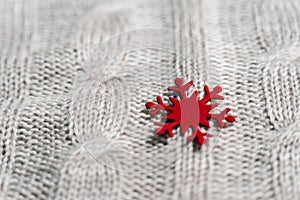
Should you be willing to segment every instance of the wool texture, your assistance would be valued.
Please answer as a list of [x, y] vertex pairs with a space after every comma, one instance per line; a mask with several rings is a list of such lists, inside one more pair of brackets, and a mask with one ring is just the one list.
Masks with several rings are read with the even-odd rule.
[[[40, 199], [69, 200], [89, 200], [93, 199], [110, 200], [170, 199], [179, 200], [259, 200], [300, 200], [300, 56], [300, 2], [296, 0], [88, 0], [1, 0], [0, 8], [0, 199], [7, 200]], [[153, 119], [145, 107], [146, 102], [155, 100], [158, 95], [165, 97], [172, 94], [166, 88], [173, 85], [178, 76], [186, 82], [193, 81], [200, 97], [204, 95], [203, 86], [207, 84], [210, 88], [219, 85], [223, 88], [222, 94], [226, 99], [219, 104], [221, 108], [229, 107], [237, 121], [221, 129], [212, 125], [210, 131], [214, 136], [201, 146], [186, 141], [188, 134], [180, 135], [178, 129], [173, 138], [154, 135]]]

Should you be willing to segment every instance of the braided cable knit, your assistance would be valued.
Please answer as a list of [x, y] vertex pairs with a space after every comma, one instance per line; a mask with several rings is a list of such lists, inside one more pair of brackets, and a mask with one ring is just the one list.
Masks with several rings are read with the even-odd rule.
[[[300, 145], [299, 141], [300, 75], [299, 67], [300, 31], [300, 3], [296, 0], [145, 0], [141, 1], [101, 0], [13, 0], [0, 2], [0, 199], [9, 200], [36, 199], [125, 199], [172, 199], [185, 200], [194, 199], [223, 200], [256, 199], [280, 199], [295, 200], [300, 199]], [[199, 97], [203, 97], [205, 92], [200, 89], [207, 85], [211, 88], [220, 85], [223, 89], [222, 94], [225, 98], [220, 107], [231, 107], [230, 114], [236, 117], [236, 122], [222, 129], [213, 126], [210, 131], [215, 137], [208, 138], [206, 144], [201, 146], [186, 141], [189, 134], [182, 136], [174, 129], [174, 137], [155, 136], [153, 121], [144, 105], [158, 96], [167, 97], [171, 95], [167, 88], [177, 76], [186, 81], [193, 80], [194, 88], [186, 93], [199, 90]]]

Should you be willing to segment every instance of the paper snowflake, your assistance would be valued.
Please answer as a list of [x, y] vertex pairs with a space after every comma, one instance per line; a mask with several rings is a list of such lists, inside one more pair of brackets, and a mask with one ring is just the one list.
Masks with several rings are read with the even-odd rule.
[[162, 111], [166, 111], [162, 113], [162, 117], [165, 121], [165, 123], [159, 122], [155, 122], [155, 126], [156, 125], [160, 127], [155, 130], [156, 134], [162, 135], [166, 132], [170, 138], [174, 136], [173, 129], [180, 125], [180, 130], [181, 134], [184, 134], [188, 128], [192, 128], [193, 133], [188, 137], [188, 141], [193, 141], [196, 137], [198, 144], [205, 144], [206, 140], [203, 136], [210, 137], [213, 136], [208, 133], [200, 131], [200, 127], [210, 127], [209, 120], [210, 118], [217, 120], [218, 124], [221, 128], [225, 128], [224, 120], [228, 122], [235, 122], [235, 116], [227, 115], [230, 110], [229, 108], [225, 108], [221, 113], [215, 114], [209, 112], [219, 105], [215, 103], [214, 104], [210, 103], [211, 100], [216, 99], [224, 100], [224, 97], [218, 94], [223, 90], [220, 86], [216, 86], [212, 91], [209, 91], [209, 87], [206, 85], [204, 88], [206, 94], [202, 99], [198, 100], [198, 91], [196, 91], [189, 97], [187, 97], [186, 92], [193, 84], [192, 80], [184, 85], [183, 86], [183, 81], [180, 77], [175, 80], [176, 87], [169, 87], [168, 89], [175, 92], [175, 93], [179, 94], [179, 99], [173, 97], [169, 97], [170, 102], [168, 102], [172, 104], [167, 105], [163, 103], [162, 97], [157, 96], [157, 103], [151, 102], [147, 102], [146, 106], [150, 111], [150, 115], [156, 115]]

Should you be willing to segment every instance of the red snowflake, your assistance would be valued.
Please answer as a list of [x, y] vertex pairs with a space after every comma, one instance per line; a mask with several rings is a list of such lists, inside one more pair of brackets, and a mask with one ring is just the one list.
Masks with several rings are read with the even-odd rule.
[[180, 125], [180, 131], [182, 135], [191, 127], [194, 133], [188, 137], [188, 141], [193, 141], [196, 137], [198, 144], [204, 144], [206, 141], [204, 136], [211, 137], [212, 135], [208, 133], [202, 132], [198, 126], [201, 126], [209, 128], [210, 126], [208, 120], [212, 118], [218, 121], [218, 125], [222, 128], [226, 127], [225, 126], [223, 121], [224, 119], [228, 122], [235, 122], [235, 116], [227, 115], [230, 110], [229, 108], [225, 108], [221, 113], [215, 114], [209, 113], [212, 109], [218, 106], [218, 104], [209, 104], [207, 103], [213, 99], [217, 99], [224, 100], [224, 97], [218, 94], [223, 90], [220, 86], [216, 86], [212, 91], [209, 91], [209, 87], [206, 84], [204, 87], [206, 95], [202, 99], [198, 100], [198, 91], [196, 91], [189, 97], [187, 97], [186, 92], [193, 84], [192, 80], [184, 85], [183, 86], [183, 81], [180, 77], [175, 80], [176, 87], [169, 87], [168, 89], [177, 93], [180, 95], [180, 99], [169, 97], [169, 99], [172, 105], [164, 105], [162, 98], [163, 97], [157, 96], [157, 103], [151, 102], [146, 103], [146, 107], [150, 109], [150, 115], [155, 115], [162, 111], [167, 111], [162, 114], [162, 118], [166, 120], [166, 123], [156, 122], [155, 121], [155, 125], [161, 126], [155, 130], [156, 134], [160, 135], [167, 132], [169, 137], [174, 137], [173, 129]]

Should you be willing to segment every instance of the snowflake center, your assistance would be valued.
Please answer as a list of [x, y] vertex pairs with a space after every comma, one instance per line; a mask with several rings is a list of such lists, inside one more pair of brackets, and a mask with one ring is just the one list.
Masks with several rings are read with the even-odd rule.
[[197, 126], [199, 120], [200, 114], [198, 106], [198, 99], [192, 96], [193, 97], [184, 99], [180, 102], [181, 118], [180, 125], [181, 123], [181, 133], [182, 133], [186, 132], [188, 128]]

